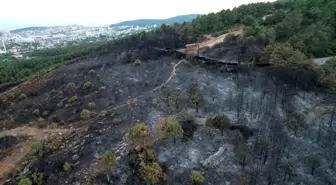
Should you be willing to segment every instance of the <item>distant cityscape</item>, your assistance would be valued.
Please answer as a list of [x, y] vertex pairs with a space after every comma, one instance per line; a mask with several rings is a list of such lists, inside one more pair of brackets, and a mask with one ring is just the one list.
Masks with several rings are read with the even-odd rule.
[[123, 37], [132, 34], [144, 31], [149, 31], [154, 29], [158, 26], [155, 24], [152, 25], [136, 26], [115, 26], [111, 27], [110, 25], [97, 27], [89, 27], [77, 25], [62, 26], [48, 27], [33, 27], [14, 30], [7, 32], [0, 32], [0, 54], [9, 54], [15, 57], [20, 58], [24, 57], [28, 53], [38, 50], [48, 48], [52, 48], [69, 45], [75, 45], [81, 43], [87, 43], [105, 40], [106, 41], [115, 39]]

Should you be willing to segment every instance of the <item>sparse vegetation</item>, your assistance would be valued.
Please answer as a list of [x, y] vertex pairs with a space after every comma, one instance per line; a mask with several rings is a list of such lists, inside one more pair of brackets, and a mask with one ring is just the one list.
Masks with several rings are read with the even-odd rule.
[[163, 176], [163, 172], [162, 169], [158, 163], [154, 162], [141, 162], [140, 165], [140, 173], [142, 178], [145, 182], [148, 185], [152, 185], [158, 183]]
[[175, 122], [171, 121], [172, 122], [168, 122], [167, 127], [166, 133], [168, 138], [173, 139], [174, 141], [174, 143], [176, 143], [176, 139], [179, 139], [183, 137], [183, 130], [181, 126]]
[[90, 102], [89, 104], [88, 102], [88, 107], [92, 109], [92, 108], [96, 107], [96, 103], [92, 102]]
[[193, 93], [191, 97], [191, 104], [196, 108], [196, 112], [198, 112], [199, 107], [201, 103], [201, 94], [197, 92], [198, 93]]
[[76, 89], [77, 88], [75, 84], [76, 83], [68, 83], [67, 88], [70, 89]]
[[136, 61], [135, 59], [134, 65], [141, 65], [141, 62], [138, 58]]
[[42, 115], [43, 117], [47, 117], [49, 115], [49, 111], [43, 111]]
[[201, 173], [197, 171], [192, 171], [189, 176], [192, 183], [196, 185], [199, 184], [203, 183], [205, 179]]
[[89, 110], [85, 109], [81, 111], [83, 112], [80, 113], [80, 118], [86, 120], [90, 118], [91, 116], [91, 112]]
[[68, 98], [68, 103], [71, 105], [75, 104], [77, 102], [78, 98], [77, 96], [72, 96], [69, 100]]
[[133, 147], [134, 148], [139, 146], [140, 147], [146, 147], [151, 145], [152, 143], [152, 142], [151, 138], [149, 134], [149, 130], [147, 126], [146, 125], [142, 123], [139, 123], [135, 125], [130, 129], [129, 138], [128, 137], [131, 147]]
[[27, 98], [27, 95], [23, 93], [19, 96], [19, 100], [23, 100]]
[[40, 117], [40, 113], [39, 109], [35, 109], [32, 113], [34, 115], [38, 117], [39, 115]]
[[117, 165], [115, 154], [112, 152], [105, 152], [102, 157], [101, 161], [101, 165], [102, 169], [106, 175], [108, 182], [110, 181], [110, 176], [113, 175], [114, 175], [115, 171], [116, 163]]
[[65, 162], [65, 164], [63, 166], [63, 170], [67, 172], [71, 171], [72, 169], [72, 165], [67, 162]]
[[40, 172], [38, 173], [36, 173], [32, 174], [33, 182], [38, 185], [43, 185], [44, 181], [43, 183], [44, 179], [44, 174]]
[[28, 178], [24, 178], [20, 180], [18, 184], [19, 185], [32, 185], [33, 184], [31, 180]]
[[83, 85], [83, 89], [87, 91], [90, 90], [92, 90], [94, 87], [93, 83], [89, 82], [85, 82]]
[[30, 148], [30, 152], [33, 154], [37, 154], [41, 152], [43, 148], [42, 144], [39, 142], [33, 142], [32, 144], [31, 142]]
[[207, 119], [205, 124], [210, 127], [214, 127], [220, 130], [221, 132], [222, 137], [224, 133], [224, 130], [230, 128], [231, 125], [230, 122], [229, 118], [225, 115], [219, 115], [221, 116], [217, 116], [213, 118], [209, 118]]

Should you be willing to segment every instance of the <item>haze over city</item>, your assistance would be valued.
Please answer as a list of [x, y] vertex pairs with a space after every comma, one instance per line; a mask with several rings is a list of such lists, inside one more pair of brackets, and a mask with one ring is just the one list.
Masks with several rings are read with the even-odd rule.
[[110, 24], [128, 20], [149, 18], [153, 19], [173, 17], [178, 15], [191, 14], [195, 13], [200, 14], [205, 14], [235, 7], [243, 4], [257, 2], [266, 2], [269, 0], [243, 0], [229, 1], [209, 0], [205, 3], [201, 3], [189, 0], [181, 1], [175, 0], [165, 1], [145, 0], [141, 1], [129, 0], [118, 1], [100, 0], [91, 1], [93, 0], [53, 0], [49, 1], [39, 0], [32, 0], [28, 1], [24, 0], [13, 0], [2, 2], [2, 9], [0, 12], [0, 30], [8, 30], [31, 26], [50, 26], [59, 25], [78, 24], [88, 26], [96, 26]]

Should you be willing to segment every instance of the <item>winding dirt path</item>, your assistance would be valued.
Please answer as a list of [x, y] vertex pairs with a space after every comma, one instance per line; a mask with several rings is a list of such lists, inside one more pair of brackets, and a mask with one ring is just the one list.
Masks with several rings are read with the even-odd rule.
[[[151, 90], [148, 91], [139, 95], [134, 97], [127, 100], [126, 103], [119, 104], [119, 105], [107, 108], [106, 111], [109, 111], [118, 109], [123, 107], [129, 105], [129, 102], [136, 102], [138, 98], [139, 98], [147, 94], [155, 91], [161, 88], [172, 80], [172, 79], [176, 74], [177, 67], [183, 62], [185, 62], [185, 60], [180, 60], [178, 63], [173, 66], [173, 69], [170, 75], [166, 81], [160, 85]], [[103, 114], [101, 113], [97, 115], [93, 120], [96, 120]]]

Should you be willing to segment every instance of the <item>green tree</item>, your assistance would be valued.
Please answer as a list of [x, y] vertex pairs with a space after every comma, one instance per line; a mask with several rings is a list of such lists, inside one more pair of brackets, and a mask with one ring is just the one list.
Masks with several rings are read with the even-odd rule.
[[110, 180], [110, 176], [113, 175], [114, 175], [115, 171], [116, 163], [117, 165], [115, 154], [112, 152], [105, 152], [103, 155], [101, 161], [102, 159], [102, 169], [106, 174], [106, 176], [109, 183]]
[[205, 179], [204, 177], [200, 172], [196, 171], [192, 171], [189, 176], [192, 183], [195, 185], [203, 183]]
[[149, 134], [149, 130], [147, 126], [143, 123], [138, 123], [132, 127], [131, 128], [129, 133], [129, 137], [128, 137], [131, 147], [133, 147], [133, 148], [138, 146], [141, 147], [147, 147], [151, 145], [152, 143], [152, 142], [151, 138]]
[[222, 137], [224, 133], [224, 130], [230, 128], [231, 124], [229, 118], [225, 115], [219, 115], [221, 116], [217, 116], [213, 118], [208, 118], [206, 121], [206, 126], [211, 126], [216, 128], [220, 130], [221, 132]]
[[20, 180], [18, 184], [19, 185], [32, 185], [32, 181], [28, 178], [24, 178]]
[[199, 108], [199, 107], [201, 103], [201, 98], [202, 100], [201, 94], [197, 92], [198, 93], [193, 93], [191, 97], [191, 103], [194, 107], [195, 105], [196, 111], [197, 113]]
[[152, 185], [158, 183], [163, 176], [163, 172], [161, 167], [160, 166], [157, 162], [141, 162], [140, 165], [140, 174], [142, 178], [145, 182], [148, 185]]
[[176, 143], [176, 139], [182, 138], [183, 136], [183, 130], [181, 126], [175, 122], [171, 121], [172, 122], [168, 122], [167, 127], [166, 133], [168, 138], [173, 139], [174, 141], [174, 143]]

